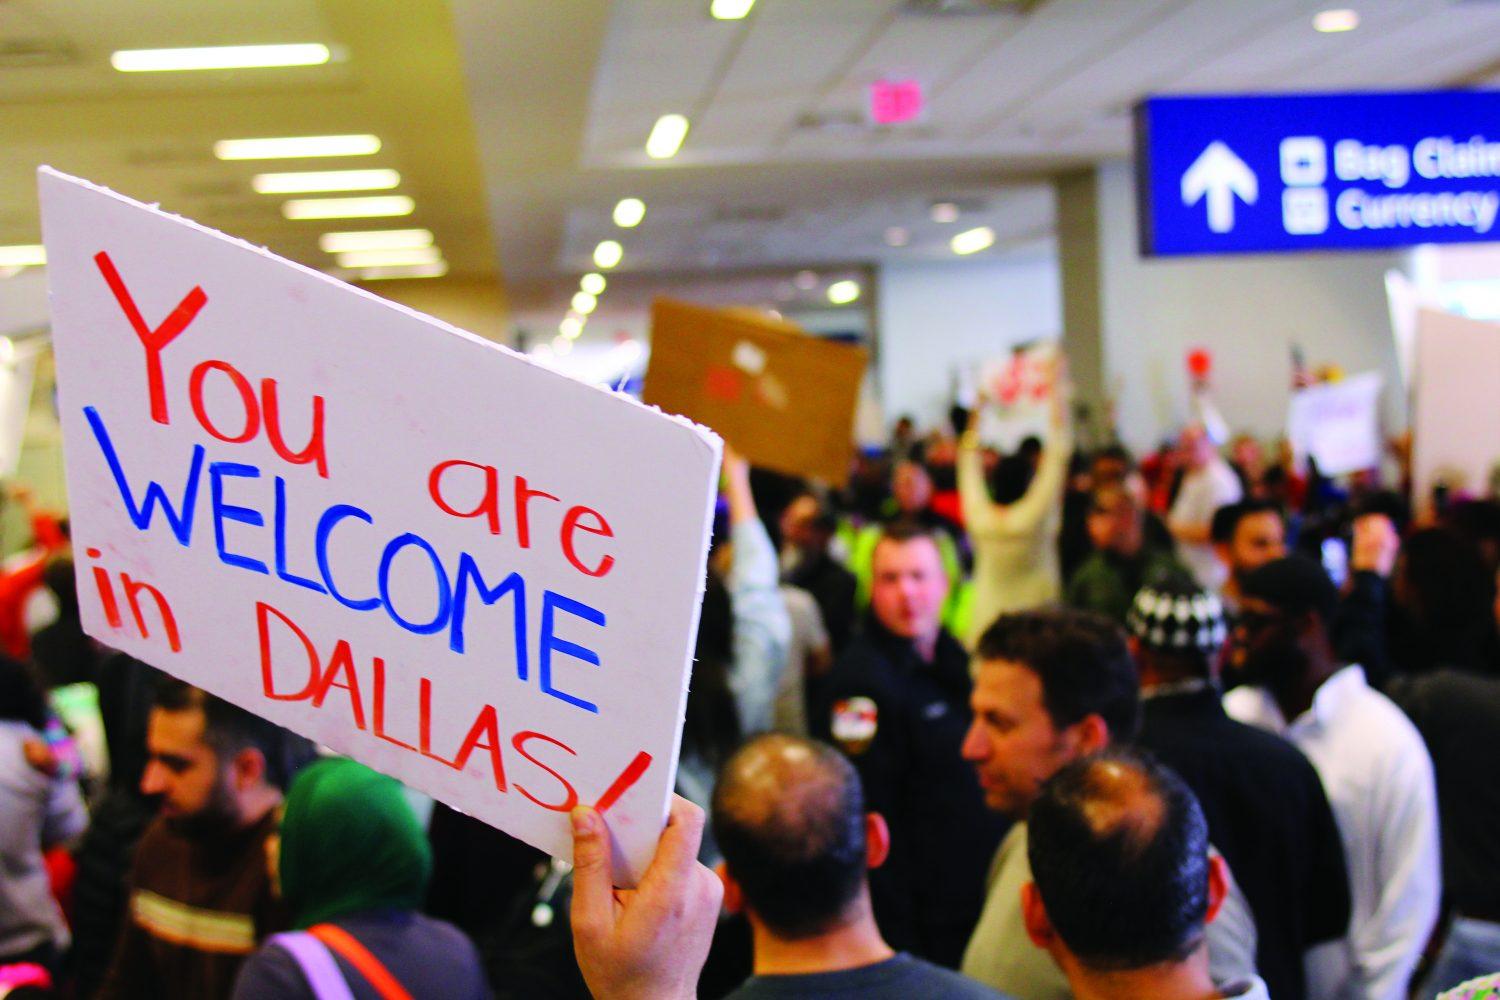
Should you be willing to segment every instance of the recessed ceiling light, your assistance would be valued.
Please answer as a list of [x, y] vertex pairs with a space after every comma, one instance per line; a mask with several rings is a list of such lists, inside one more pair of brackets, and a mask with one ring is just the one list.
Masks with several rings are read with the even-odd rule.
[[667, 114], [659, 117], [652, 129], [646, 143], [646, 153], [653, 159], [666, 159], [675, 155], [679, 150], [689, 130], [689, 120], [681, 114]]
[[376, 136], [367, 134], [235, 139], [218, 141], [213, 146], [214, 155], [220, 160], [247, 160], [371, 155], [381, 150], [381, 140]]
[[557, 356], [567, 356], [573, 348], [573, 341], [560, 335], [554, 338], [551, 344], [553, 351]]
[[952, 202], [938, 202], [932, 204], [930, 210], [930, 217], [933, 222], [944, 224], [956, 222], [959, 215], [958, 206]]
[[572, 309], [579, 314], [586, 316], [593, 312], [597, 305], [597, 297], [585, 291], [579, 291], [572, 296], [570, 304]]
[[560, 335], [569, 340], [577, 339], [581, 335], [585, 322], [583, 318], [575, 315], [568, 315], [560, 322], [559, 329]]
[[401, 178], [398, 171], [391, 169], [292, 172], [257, 174], [251, 180], [253, 191], [264, 194], [283, 194], [367, 190], [389, 190], [399, 186]]
[[429, 264], [437, 263], [442, 260], [441, 252], [436, 246], [415, 248], [351, 251], [338, 254], [337, 259], [338, 266], [353, 269], [372, 267]]
[[412, 249], [432, 246], [434, 240], [432, 232], [427, 229], [398, 229], [391, 230], [353, 231], [324, 233], [319, 239], [320, 249], [331, 254], [358, 251]]
[[446, 275], [448, 268], [446, 261], [433, 264], [427, 264], [403, 266], [390, 266], [366, 268], [356, 272], [357, 279], [365, 281], [397, 279], [434, 278]]
[[1358, 27], [1360, 20], [1358, 13], [1354, 9], [1342, 8], [1325, 10], [1316, 14], [1313, 19], [1313, 27], [1318, 31], [1324, 33], [1337, 33], [1351, 31]]
[[862, 292], [859, 283], [853, 280], [846, 279], [832, 283], [827, 290], [827, 297], [830, 303], [837, 305], [849, 304], [857, 300]]
[[720, 20], [738, 20], [746, 17], [754, 5], [755, 0], [712, 0], [710, 7], [710, 13], [713, 18]]
[[623, 248], [619, 242], [612, 240], [604, 240], [597, 245], [593, 254], [594, 264], [604, 270], [608, 270], [618, 265], [623, 257]]
[[884, 236], [884, 242], [891, 247], [902, 247], [907, 245], [910, 238], [910, 231], [904, 227], [896, 226], [886, 228]]
[[808, 270], [804, 270], [797, 273], [794, 277], [794, 284], [799, 289], [806, 290], [810, 290], [816, 287], [818, 283], [818, 276], [815, 271]]
[[583, 275], [579, 282], [581, 290], [597, 297], [607, 288], [607, 282], [604, 276], [596, 272], [591, 272]]
[[45, 246], [39, 245], [22, 245], [0, 246], [0, 267], [13, 267], [17, 268], [33, 266], [40, 266], [46, 264]]
[[639, 224], [644, 218], [646, 207], [643, 201], [637, 198], [627, 197], [619, 201], [614, 208], [612, 215], [614, 223], [621, 228], [632, 228]]
[[989, 227], [979, 227], [956, 234], [950, 241], [950, 247], [955, 254], [962, 255], [972, 254], [983, 250], [993, 245], [995, 241], [995, 232]]
[[122, 50], [111, 54], [111, 65], [119, 72], [143, 72], [213, 70], [321, 65], [329, 61], [331, 54], [327, 46], [320, 44], [264, 45]]
[[409, 196], [377, 196], [367, 197], [315, 199], [296, 199], [285, 202], [282, 207], [283, 216], [290, 220], [399, 216], [411, 214], [414, 210], [414, 202]]

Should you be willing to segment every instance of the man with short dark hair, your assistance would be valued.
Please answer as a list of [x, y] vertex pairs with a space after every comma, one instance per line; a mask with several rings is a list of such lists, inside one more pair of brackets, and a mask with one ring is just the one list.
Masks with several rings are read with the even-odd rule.
[[835, 654], [846, 646], [853, 630], [857, 584], [854, 575], [837, 562], [829, 552], [829, 546], [837, 530], [837, 517], [831, 508], [812, 493], [803, 493], [792, 500], [779, 519], [783, 543], [782, 582], [807, 590], [816, 601]]
[[870, 809], [886, 817], [892, 840], [889, 861], [870, 878], [876, 920], [892, 946], [941, 964], [956, 967], [984, 901], [983, 874], [1006, 825], [1004, 819], [986, 810], [976, 777], [959, 756], [969, 718], [970, 679], [967, 653], [941, 625], [940, 616], [948, 585], [934, 537], [919, 528], [899, 524], [888, 526], [874, 550], [871, 609], [862, 631], [837, 661], [826, 683], [824, 711], [813, 713], [812, 733], [840, 747], [861, 776]]
[[1155, 754], [1188, 784], [1201, 804], [1213, 842], [1229, 863], [1254, 915], [1258, 933], [1257, 968], [1272, 995], [1281, 1000], [1300, 1000], [1307, 995], [1303, 965], [1305, 952], [1316, 944], [1341, 938], [1347, 933], [1350, 909], [1348, 880], [1339, 831], [1317, 773], [1300, 751], [1281, 738], [1228, 718], [1221, 704], [1212, 661], [1227, 638], [1220, 600], [1184, 577], [1145, 588], [1136, 597], [1127, 622], [1140, 674], [1144, 722], [1136, 742]]
[[1185, 573], [1171, 550], [1152, 545], [1146, 540], [1144, 510], [1127, 485], [1118, 482], [1095, 486], [1085, 522], [1093, 550], [1069, 579], [1065, 594], [1066, 603], [1079, 609], [1096, 612], [1123, 624], [1133, 596], [1143, 585], [1175, 573]]
[[285, 916], [273, 892], [267, 870], [267, 842], [275, 835], [282, 789], [296, 765], [311, 757], [310, 744], [239, 708], [180, 681], [164, 677], [148, 722], [146, 767], [141, 779], [142, 793], [160, 798], [160, 813], [142, 836], [131, 868], [128, 921], [100, 995], [105, 998], [228, 996], [241, 963], [268, 934], [285, 928]]
[[1228, 576], [1219, 592], [1232, 609], [1238, 606], [1241, 594], [1240, 581], [1245, 574], [1286, 554], [1286, 528], [1281, 509], [1270, 501], [1250, 498], [1226, 505], [1214, 512], [1211, 524], [1212, 549]]
[[730, 996], [736, 1000], [858, 996], [872, 1000], [935, 997], [975, 1000], [997, 997], [995, 993], [948, 970], [891, 949], [882, 936], [873, 915], [865, 871], [880, 866], [889, 850], [889, 834], [881, 816], [865, 812], [859, 777], [847, 760], [826, 745], [795, 736], [772, 734], [753, 739], [730, 758], [720, 776], [714, 796], [713, 830], [724, 857], [720, 870], [725, 883], [725, 907], [745, 911], [754, 935], [754, 976]]
[[[1070, 995], [1066, 979], [1043, 952], [1026, 947], [1027, 936], [1020, 906], [1021, 888], [1031, 877], [1027, 859], [1028, 815], [1043, 786], [1065, 764], [1135, 735], [1139, 714], [1136, 670], [1120, 628], [1100, 616], [1068, 608], [1002, 615], [981, 639], [976, 652], [977, 672], [971, 700], [974, 720], [963, 742], [962, 754], [977, 770], [988, 807], [1017, 820], [993, 860], [984, 910], [963, 957], [964, 974], [1024, 1000], [1064, 1000]], [[1255, 927], [1242, 895], [1234, 888], [1227, 918], [1213, 926], [1211, 955], [1216, 975], [1228, 981], [1254, 973]]]
[[1207, 825], [1194, 795], [1176, 775], [1144, 755], [1115, 748], [1080, 759], [1062, 768], [1046, 785], [1031, 810], [1028, 852], [1033, 879], [1022, 891], [1026, 931], [1036, 945], [1047, 950], [1066, 975], [1076, 1000], [1215, 1000], [1269, 997], [1265, 984], [1254, 977], [1217, 988], [1210, 972], [1205, 924], [1212, 926], [1225, 898], [1229, 879], [1224, 859], [1209, 853]]
[[1368, 686], [1360, 666], [1342, 664], [1335, 654], [1331, 634], [1339, 594], [1319, 564], [1303, 556], [1291, 556], [1268, 563], [1245, 576], [1240, 620], [1234, 631], [1230, 659], [1248, 683], [1225, 696], [1225, 707], [1232, 717], [1286, 737], [1305, 753], [1317, 770], [1339, 826], [1350, 875], [1352, 915], [1349, 937], [1342, 947], [1317, 949], [1309, 975], [1309, 993], [1320, 998], [1404, 999], [1409, 980], [1437, 917], [1440, 891], [1436, 794], [1431, 759], [1416, 728], [1388, 698]]

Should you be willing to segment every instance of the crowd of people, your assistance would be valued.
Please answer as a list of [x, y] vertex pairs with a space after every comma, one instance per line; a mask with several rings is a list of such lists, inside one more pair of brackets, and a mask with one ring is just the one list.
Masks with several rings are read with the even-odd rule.
[[[675, 803], [652, 865], [635, 891], [614, 889], [606, 819], [585, 806], [574, 811], [572, 861], [554, 860], [439, 804], [424, 823], [399, 784], [89, 639], [81, 629], [65, 523], [14, 490], [31, 515], [34, 544], [0, 573], [0, 996], [147, 997], [945, 997], [1362, 1000], [1428, 998], [1500, 969], [1500, 743], [1500, 498], [1412, 498], [1400, 471], [1387, 489], [1373, 473], [1333, 480], [1246, 437], [1223, 443], [1199, 423], [1139, 460], [1118, 442], [1080, 451], [1059, 386], [1047, 434], [1003, 454], [983, 443], [968, 413], [923, 438], [904, 420], [887, 447], [860, 454], [848, 485], [836, 491], [760, 471], [728, 452], [691, 677]], [[107, 752], [92, 751], [71, 710], [80, 686], [92, 693]]]

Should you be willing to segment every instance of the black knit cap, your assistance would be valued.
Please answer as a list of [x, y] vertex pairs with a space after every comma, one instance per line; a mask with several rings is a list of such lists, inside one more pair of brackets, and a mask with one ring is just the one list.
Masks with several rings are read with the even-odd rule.
[[1246, 574], [1241, 580], [1241, 591], [1245, 596], [1259, 599], [1287, 614], [1298, 615], [1310, 611], [1317, 612], [1326, 627], [1332, 624], [1339, 601], [1339, 592], [1319, 562], [1299, 554], [1293, 554], [1270, 562]]
[[1181, 653], [1191, 651], [1211, 655], [1223, 645], [1227, 632], [1222, 606], [1217, 596], [1178, 576], [1170, 576], [1144, 586], [1137, 593], [1127, 614], [1127, 626], [1131, 634], [1146, 648], [1165, 653]]

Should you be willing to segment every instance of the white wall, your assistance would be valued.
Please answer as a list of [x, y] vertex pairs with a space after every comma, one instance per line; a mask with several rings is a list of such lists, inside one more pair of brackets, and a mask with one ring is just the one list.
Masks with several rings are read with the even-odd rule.
[[882, 409], [889, 423], [905, 412], [912, 414], [923, 429], [945, 421], [953, 400], [954, 374], [1005, 352], [1010, 346], [1032, 340], [1057, 338], [1062, 324], [1059, 276], [1055, 254], [1010, 259], [882, 264], [876, 274], [877, 375]]
[[1395, 253], [1289, 254], [1206, 258], [1142, 259], [1137, 250], [1134, 179], [1130, 164], [1116, 162], [1101, 165], [1098, 184], [1104, 364], [1122, 438], [1134, 449], [1146, 449], [1179, 426], [1188, 413], [1185, 354], [1196, 345], [1210, 349], [1214, 358], [1213, 397], [1231, 428], [1271, 439], [1284, 433], [1290, 382], [1290, 344], [1300, 343], [1309, 365], [1336, 363], [1349, 373], [1378, 369], [1387, 380], [1382, 402], [1388, 429], [1404, 426], [1406, 416], [1384, 288], [1384, 273], [1405, 259]]

